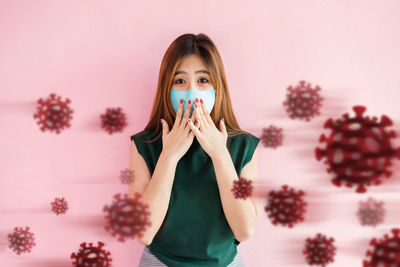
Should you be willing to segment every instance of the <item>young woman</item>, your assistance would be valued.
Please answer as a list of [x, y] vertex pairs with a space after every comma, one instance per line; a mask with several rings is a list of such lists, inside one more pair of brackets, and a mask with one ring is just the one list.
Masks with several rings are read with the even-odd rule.
[[215, 45], [206, 34], [183, 34], [174, 40], [167, 50], [162, 60], [155, 99], [149, 121], [144, 130], [131, 136], [130, 167], [134, 172], [134, 182], [130, 184], [129, 190], [131, 198], [136, 193], [140, 193], [142, 202], [148, 205], [150, 224], [144, 232], [142, 237], [135, 239], [145, 245], [139, 266], [169, 266], [180, 267], [209, 266], [222, 267], [245, 266], [236, 245], [252, 236], [258, 217], [258, 208], [255, 198], [236, 199], [231, 190], [235, 181], [243, 177], [255, 181], [258, 175], [257, 170], [256, 148], [260, 139], [240, 128], [233, 112], [222, 59]]

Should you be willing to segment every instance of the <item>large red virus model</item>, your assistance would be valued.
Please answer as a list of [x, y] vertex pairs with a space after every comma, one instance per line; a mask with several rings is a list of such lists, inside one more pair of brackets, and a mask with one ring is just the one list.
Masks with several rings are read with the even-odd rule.
[[87, 246], [86, 242], [81, 243], [78, 253], [73, 252], [70, 257], [72, 259], [76, 259], [71, 263], [76, 267], [112, 267], [112, 260], [110, 252], [103, 249], [104, 243], [99, 241], [98, 242], [98, 246], [93, 246], [93, 243], [89, 243], [89, 246]]
[[274, 190], [270, 191], [268, 195], [267, 204], [264, 209], [268, 214], [268, 216], [274, 225], [280, 224], [284, 226], [293, 227], [297, 223], [304, 221], [304, 216], [306, 204], [302, 197], [306, 194], [301, 190], [296, 190], [292, 188], [287, 185], [283, 185], [281, 190], [275, 191]]
[[323, 98], [318, 92], [322, 89], [318, 86], [312, 88], [310, 83], [306, 83], [305, 81], [300, 81], [298, 85], [293, 89], [291, 85], [287, 89], [286, 101], [283, 102], [283, 103], [290, 118], [295, 119], [310, 121], [314, 117], [320, 114], [320, 109], [322, 105]]
[[240, 198], [245, 199], [248, 197], [251, 197], [253, 188], [252, 184], [252, 180], [249, 180], [243, 177], [242, 176], [239, 180], [235, 180], [234, 183], [233, 188], [231, 188], [231, 190], [233, 193], [236, 199]]
[[282, 129], [283, 128], [279, 128], [273, 125], [271, 125], [267, 128], [263, 128], [261, 137], [260, 138], [264, 147], [270, 147], [274, 149], [278, 148], [277, 147], [282, 145], [283, 138]]
[[44, 131], [48, 130], [52, 132], [55, 131], [57, 135], [65, 128], [69, 128], [72, 117], [73, 110], [69, 107], [70, 101], [67, 97], [65, 101], [62, 101], [60, 96], [56, 96], [53, 92], [47, 99], [39, 99], [37, 102], [38, 104], [36, 113], [33, 115], [34, 119], [37, 119], [37, 123], [40, 127], [40, 131]]
[[363, 267], [396, 267], [400, 266], [400, 228], [395, 228], [391, 230], [394, 236], [386, 234], [382, 238], [378, 239], [374, 238], [370, 241], [370, 245], [373, 246], [373, 249], [367, 251], [366, 255], [369, 259], [363, 261]]
[[334, 262], [334, 257], [336, 253], [336, 247], [334, 244], [334, 240], [332, 237], [328, 238], [328, 237], [320, 233], [319, 233], [313, 238], [307, 238], [305, 244], [303, 252], [306, 258], [307, 263], [310, 265], [316, 265], [324, 267], [330, 263]]
[[375, 117], [362, 116], [366, 109], [364, 106], [353, 106], [356, 117], [349, 117], [348, 112], [337, 120], [329, 119], [325, 122], [324, 127], [333, 130], [328, 137], [323, 134], [321, 134], [319, 142], [326, 142], [326, 148], [322, 149], [317, 146], [315, 153], [317, 160], [321, 160], [324, 156], [326, 159], [325, 164], [329, 165], [328, 173], [332, 173], [333, 177], [332, 182], [337, 186], [345, 185], [348, 187], [357, 186], [356, 192], [361, 193], [366, 192], [366, 186], [380, 184], [383, 176], [389, 178], [392, 173], [389, 168], [392, 164], [391, 162], [394, 157], [400, 158], [400, 149], [392, 147], [391, 139], [395, 138], [396, 134], [393, 130], [389, 131], [385, 129], [393, 124], [390, 118], [384, 115], [379, 120]]
[[29, 231], [30, 227], [25, 227], [25, 230], [21, 227], [14, 227], [14, 232], [8, 235], [9, 243], [9, 248], [10, 248], [19, 255], [22, 253], [26, 253], [31, 252], [31, 249], [36, 245], [34, 235], [33, 233]]
[[120, 175], [119, 178], [122, 184], [129, 184], [133, 182], [134, 180], [134, 171], [129, 169], [130, 168], [125, 168], [125, 169], [120, 171]]
[[121, 108], [117, 107], [119, 108], [107, 108], [106, 113], [101, 115], [101, 127], [105, 129], [109, 134], [111, 134], [115, 132], [122, 132], [123, 128], [127, 125], [126, 121], [126, 117], [124, 113], [122, 112]]
[[383, 206], [384, 205], [383, 201], [378, 202], [378, 201], [370, 197], [367, 201], [363, 202], [361, 201], [359, 204], [359, 208], [357, 212], [357, 215], [359, 218], [361, 225], [374, 226], [374, 227], [379, 224], [383, 223], [384, 220], [385, 210]]
[[52, 202], [51, 203], [52, 211], [57, 215], [61, 214], [65, 214], [68, 209], [68, 204], [65, 200], [64, 198], [54, 198], [56, 199]]
[[135, 197], [133, 199], [128, 197], [127, 193], [122, 198], [120, 193], [114, 196], [114, 200], [111, 206], [109, 208], [106, 204], [103, 209], [106, 214], [106, 223], [105, 230], [111, 232], [112, 236], [120, 235], [117, 241], [124, 242], [126, 238], [134, 238], [134, 236], [143, 237], [143, 231], [145, 231], [147, 226], [151, 226], [152, 223], [149, 220], [150, 212], [146, 209], [148, 209], [148, 205], [143, 203], [138, 199], [142, 196], [138, 193], [135, 193]]

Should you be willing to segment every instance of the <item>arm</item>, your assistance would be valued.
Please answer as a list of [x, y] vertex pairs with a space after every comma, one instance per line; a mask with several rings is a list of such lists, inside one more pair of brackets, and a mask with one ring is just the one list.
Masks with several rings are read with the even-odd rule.
[[149, 219], [153, 225], [147, 227], [141, 238], [136, 237], [136, 240], [145, 245], [151, 244], [152, 240], [159, 229], [164, 219], [167, 212], [177, 164], [177, 160], [161, 152], [152, 176], [150, 180], [150, 174], [147, 166], [142, 156], [138, 152], [133, 140], [132, 142], [130, 160], [130, 169], [134, 171], [135, 175], [134, 183], [131, 183], [129, 187], [129, 194], [132, 199], [136, 191], [142, 194], [140, 199], [144, 204], [148, 204], [148, 211], [150, 212]]
[[[236, 199], [231, 191], [234, 181], [239, 179], [233, 164], [229, 151], [227, 150], [212, 158], [215, 171], [224, 213], [231, 228], [237, 240], [241, 242], [250, 237], [254, 232], [258, 218], [258, 208], [254, 197], [243, 199]], [[245, 165], [242, 169], [240, 176], [253, 181], [253, 185], [258, 175], [256, 149], [250, 162]]]

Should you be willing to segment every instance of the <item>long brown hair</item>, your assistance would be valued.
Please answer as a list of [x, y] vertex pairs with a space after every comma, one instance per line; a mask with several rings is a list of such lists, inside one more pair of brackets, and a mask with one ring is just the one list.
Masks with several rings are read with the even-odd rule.
[[210, 115], [215, 125], [219, 128], [219, 121], [223, 116], [227, 130], [228, 138], [244, 132], [239, 125], [233, 111], [226, 78], [223, 62], [216, 46], [208, 36], [202, 33], [196, 35], [187, 33], [176, 38], [170, 45], [163, 56], [159, 73], [157, 89], [150, 118], [144, 130], [158, 135], [153, 141], [162, 136], [162, 127], [160, 119], [163, 118], [171, 128], [174, 123], [176, 115], [170, 100], [170, 89], [173, 84], [174, 74], [182, 59], [193, 54], [199, 55], [210, 74], [210, 79], [216, 91], [215, 103]]

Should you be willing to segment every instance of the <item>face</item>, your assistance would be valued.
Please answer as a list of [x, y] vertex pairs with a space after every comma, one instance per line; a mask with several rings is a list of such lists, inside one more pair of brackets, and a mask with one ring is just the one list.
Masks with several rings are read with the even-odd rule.
[[178, 67], [174, 77], [172, 88], [179, 90], [185, 91], [194, 88], [198, 90], [203, 90], [214, 89], [213, 85], [210, 81], [210, 77], [206, 67], [203, 63], [200, 56], [194, 54], [184, 58], [181, 63]]

